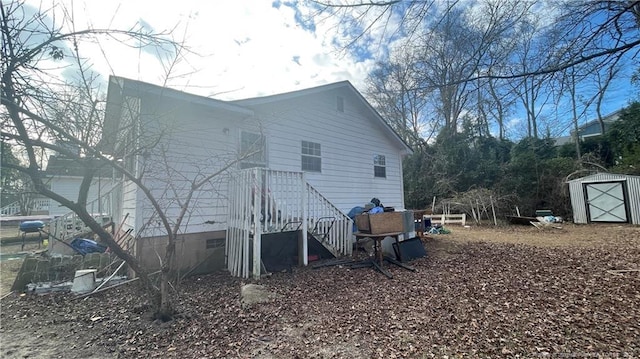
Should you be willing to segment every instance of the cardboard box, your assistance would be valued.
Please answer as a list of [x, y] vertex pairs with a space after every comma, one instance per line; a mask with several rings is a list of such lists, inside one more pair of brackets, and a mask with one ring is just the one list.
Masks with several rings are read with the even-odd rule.
[[378, 234], [400, 232], [407, 232], [414, 231], [413, 212], [409, 211], [404, 211], [400, 212], [388, 212], [372, 214], [367, 213], [356, 216], [356, 224], [358, 231], [363, 233]]

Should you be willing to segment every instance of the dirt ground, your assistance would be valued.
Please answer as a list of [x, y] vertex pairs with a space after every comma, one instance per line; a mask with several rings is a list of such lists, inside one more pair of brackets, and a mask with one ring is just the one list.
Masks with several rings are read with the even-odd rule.
[[[0, 358], [119, 358], [142, 357], [193, 358], [483, 358], [505, 357], [512, 358], [635, 358], [640, 356], [640, 227], [621, 225], [563, 225], [561, 229], [537, 229], [533, 227], [451, 227], [452, 234], [431, 236], [424, 241], [428, 256], [411, 262], [415, 272], [387, 265], [394, 278], [390, 279], [369, 268], [353, 269], [342, 266], [297, 268], [291, 273], [278, 273], [259, 282], [278, 295], [272, 301], [244, 308], [239, 304], [240, 286], [246, 282], [221, 273], [186, 279], [176, 290], [174, 301], [179, 314], [168, 323], [151, 322], [148, 306], [135, 285], [126, 285], [79, 301], [69, 294], [29, 295], [11, 294], [0, 301]], [[2, 278], [12, 274], [2, 264]]]
[[13, 284], [15, 277], [21, 266], [23, 255], [27, 253], [34, 253], [43, 250], [42, 243], [39, 243], [39, 239], [37, 233], [31, 233], [27, 234], [24, 249], [21, 242], [16, 241], [20, 235], [17, 226], [8, 227], [3, 225], [0, 229], [0, 255], [3, 257], [0, 260], [0, 299], [9, 293]]

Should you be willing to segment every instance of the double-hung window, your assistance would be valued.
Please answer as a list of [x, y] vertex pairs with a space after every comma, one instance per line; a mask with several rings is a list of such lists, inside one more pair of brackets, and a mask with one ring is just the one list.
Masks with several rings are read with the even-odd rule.
[[386, 159], [384, 155], [374, 155], [374, 177], [385, 178], [386, 178]]
[[321, 172], [321, 144], [308, 141], [302, 141], [301, 146], [301, 165], [302, 171], [315, 172]]

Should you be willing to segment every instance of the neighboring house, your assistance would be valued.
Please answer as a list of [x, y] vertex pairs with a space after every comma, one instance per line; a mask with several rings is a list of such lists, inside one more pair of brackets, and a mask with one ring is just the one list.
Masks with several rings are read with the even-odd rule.
[[[184, 270], [192, 270], [215, 258], [237, 276], [260, 275], [260, 253], [287, 241], [296, 248], [283, 248], [301, 263], [306, 264], [311, 251], [347, 256], [352, 250], [352, 222], [345, 214], [355, 206], [361, 206], [375, 196], [386, 206], [404, 210], [402, 160], [411, 150], [352, 85], [346, 81], [277, 95], [226, 102], [120, 77], [110, 77], [103, 143], [133, 173], [139, 174], [144, 170], [144, 181], [165, 208], [171, 220], [176, 220], [180, 207], [174, 199], [185, 199], [193, 180], [218, 171], [222, 172], [194, 194], [193, 206], [187, 213], [179, 234], [178, 260]], [[113, 214], [116, 224], [123, 220], [122, 228], [138, 236], [134, 250], [143, 263], [153, 267], [164, 250], [166, 233], [140, 188], [125, 179], [122, 183], [122, 209]], [[274, 235], [291, 231], [299, 234], [278, 239]], [[147, 148], [136, 155], [130, 155], [130, 148]]]
[[[600, 122], [597, 118], [586, 123], [579, 127], [578, 132], [581, 139], [584, 139], [590, 137], [599, 136], [603, 134]], [[618, 121], [622, 112], [622, 109], [609, 114], [604, 116], [602, 120], [604, 124], [605, 134], [609, 129], [614, 122]]]
[[[599, 136], [603, 134], [601, 125], [599, 120], [596, 118], [578, 127], [578, 133], [579, 137], [583, 140], [590, 137]], [[623, 109], [620, 109], [603, 117], [602, 122], [604, 123], [605, 133], [607, 132], [611, 125], [619, 119]], [[576, 131], [572, 130], [569, 136], [560, 137], [555, 139], [556, 146], [564, 145], [566, 143], [573, 143], [576, 136]]]
[[[48, 186], [52, 191], [61, 195], [66, 198], [75, 202], [78, 197], [78, 192], [84, 176], [80, 167], [71, 159], [58, 155], [50, 155], [45, 173]], [[90, 213], [95, 214], [105, 214], [110, 208], [107, 203], [100, 201], [104, 194], [112, 190], [114, 182], [111, 168], [104, 168], [93, 178], [88, 195], [88, 208]], [[71, 211], [54, 200], [50, 200], [49, 209], [48, 213], [52, 218], [68, 214]]]
[[[73, 160], [57, 154], [49, 156], [45, 173], [45, 184], [54, 192], [72, 201], [76, 201], [78, 197], [78, 191], [83, 179], [83, 169], [78, 166]], [[111, 208], [110, 203], [104, 203], [100, 200], [104, 194], [112, 190], [114, 182], [111, 168], [104, 168], [94, 177], [88, 193], [87, 202], [90, 213], [98, 214], [102, 214], [107, 211], [107, 208]], [[47, 216], [53, 218], [68, 214], [71, 211], [57, 202], [41, 195], [37, 195], [31, 201], [31, 215]], [[20, 211], [20, 204], [17, 202], [2, 208], [2, 215], [11, 216], [18, 214]]]

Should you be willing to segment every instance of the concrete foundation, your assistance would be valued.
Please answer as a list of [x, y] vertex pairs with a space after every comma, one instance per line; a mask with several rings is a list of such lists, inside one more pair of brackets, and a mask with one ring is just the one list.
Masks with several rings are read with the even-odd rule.
[[[179, 235], [176, 245], [176, 265], [180, 273], [193, 275], [213, 272], [225, 268], [225, 231], [211, 231], [205, 232]], [[151, 272], [158, 270], [166, 252], [167, 236], [158, 236], [138, 239], [135, 246], [135, 253], [141, 264]]]

